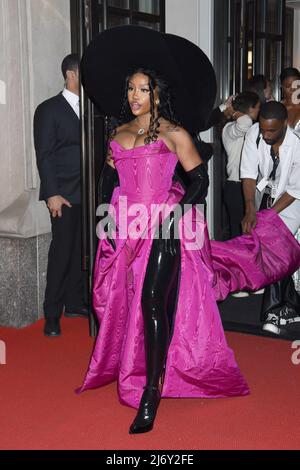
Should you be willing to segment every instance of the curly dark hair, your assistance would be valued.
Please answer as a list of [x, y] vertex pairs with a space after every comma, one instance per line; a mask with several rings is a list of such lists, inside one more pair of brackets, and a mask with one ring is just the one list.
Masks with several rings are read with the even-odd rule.
[[[172, 97], [171, 90], [166, 81], [158, 74], [152, 70], [144, 68], [137, 68], [127, 75], [125, 82], [125, 86], [121, 110], [119, 118], [111, 118], [108, 122], [108, 142], [110, 142], [116, 133], [116, 128], [134, 119], [134, 116], [130, 109], [127, 96], [129, 80], [135, 74], [140, 73], [149, 77], [150, 101], [150, 115], [151, 113], [149, 129], [143, 143], [147, 144], [154, 142], [158, 139], [159, 129], [160, 124], [159, 119], [161, 116], [175, 126], [179, 126], [181, 125], [174, 113], [172, 106]], [[157, 86], [159, 102], [157, 106], [157, 116], [155, 116], [154, 95], [154, 91]]]

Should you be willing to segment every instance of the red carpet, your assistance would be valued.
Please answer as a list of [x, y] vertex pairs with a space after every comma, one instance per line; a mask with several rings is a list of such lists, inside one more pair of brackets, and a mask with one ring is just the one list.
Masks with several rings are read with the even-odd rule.
[[148, 434], [133, 436], [128, 434], [128, 428], [135, 415], [135, 410], [119, 405], [115, 384], [96, 390], [86, 392], [78, 396], [73, 390], [80, 385], [89, 359], [93, 341], [88, 335], [88, 325], [85, 319], [63, 319], [62, 324], [62, 336], [58, 338], [45, 338], [42, 333], [43, 321], [23, 330], [0, 328], [0, 339], [6, 343], [6, 365], [0, 365], [1, 384], [0, 399], [0, 420], [1, 424], [0, 449], [144, 449], [300, 449], [300, 365], [293, 365], [291, 358], [293, 351], [290, 342], [234, 333], [227, 334], [228, 341], [250, 386], [251, 394], [247, 397], [224, 399], [165, 399], [161, 402], [154, 430]]

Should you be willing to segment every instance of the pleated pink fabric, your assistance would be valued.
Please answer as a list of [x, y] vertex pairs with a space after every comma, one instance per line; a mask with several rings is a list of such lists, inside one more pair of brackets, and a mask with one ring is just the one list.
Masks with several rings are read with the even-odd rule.
[[223, 300], [227, 297], [229, 293], [239, 290], [254, 291], [285, 277], [293, 274], [300, 267], [300, 245], [282, 220], [273, 209], [269, 209], [257, 212], [257, 217], [258, 221], [257, 225], [250, 235], [244, 235], [225, 242], [211, 241], [212, 266], [215, 274], [215, 292], [217, 300]]
[[[252, 236], [243, 236], [226, 243], [210, 242], [203, 215], [195, 207], [190, 212], [194, 221], [198, 218], [198, 230], [202, 234], [196, 248], [190, 249], [191, 238], [184, 231], [187, 214], [181, 219], [180, 226], [183, 233], [181, 240], [181, 264], [177, 303], [171, 340], [166, 361], [162, 397], [204, 397], [208, 398], [240, 396], [250, 393], [248, 387], [236, 363], [233, 352], [227, 345], [217, 305], [217, 300], [224, 299], [230, 291], [248, 288], [257, 289], [295, 270], [300, 264], [300, 252], [299, 245], [280, 219], [271, 209], [259, 215], [259, 223]], [[86, 376], [79, 392], [104, 385], [117, 380], [120, 401], [129, 406], [138, 408], [145, 381], [145, 368], [143, 322], [141, 307], [141, 293], [152, 242], [150, 237], [127, 238], [123, 239], [119, 236], [116, 240], [116, 252], [105, 239], [99, 242], [94, 271], [93, 301], [100, 327]], [[120, 223], [121, 196], [126, 196], [129, 215], [133, 204], [142, 203], [148, 208], [154, 203], [166, 203], [169, 209], [180, 200], [184, 192], [180, 184], [172, 181], [175, 167], [178, 161], [177, 156], [169, 150], [161, 139], [154, 143], [132, 149], [125, 149], [116, 142], [112, 142], [113, 158], [120, 178], [120, 186], [114, 190], [111, 203], [116, 211], [117, 227]], [[147, 226], [143, 233], [148, 233], [157, 220], [158, 214]], [[128, 221], [128, 226], [135, 217], [131, 214]]]

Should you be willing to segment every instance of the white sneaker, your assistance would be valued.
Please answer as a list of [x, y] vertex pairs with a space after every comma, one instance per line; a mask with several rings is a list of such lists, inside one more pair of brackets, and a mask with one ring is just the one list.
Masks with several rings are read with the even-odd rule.
[[236, 292], [232, 294], [231, 295], [236, 298], [241, 298], [250, 296], [249, 295], [249, 293], [245, 291], [240, 291]]
[[258, 290], [250, 293], [254, 294], [252, 295], [259, 295], [264, 293], [265, 289], [263, 288]]
[[292, 323], [299, 322], [300, 322], [300, 316], [296, 311], [294, 308], [291, 308], [287, 306], [284, 306], [280, 313], [280, 320], [279, 324], [282, 325], [288, 325]]
[[279, 312], [269, 312], [266, 320], [262, 328], [263, 330], [271, 332], [271, 333], [279, 335], [281, 331], [280, 328], [281, 325], [288, 325], [296, 322], [300, 322], [300, 315], [296, 311], [296, 310], [285, 305]]
[[272, 312], [269, 312], [267, 318], [262, 327], [263, 330], [266, 331], [279, 335], [280, 333], [280, 315], [281, 314], [270, 311]]

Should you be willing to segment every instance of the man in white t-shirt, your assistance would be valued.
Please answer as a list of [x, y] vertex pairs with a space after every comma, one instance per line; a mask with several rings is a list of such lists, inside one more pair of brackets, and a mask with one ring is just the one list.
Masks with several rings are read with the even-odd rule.
[[[264, 104], [261, 108], [259, 123], [253, 125], [247, 133], [242, 154], [240, 175], [242, 180], [245, 203], [245, 216], [242, 222], [243, 233], [249, 233], [256, 224], [256, 211], [260, 209], [271, 208], [276, 211], [294, 235], [300, 226], [300, 139], [287, 124], [287, 110], [283, 104], [274, 101]], [[291, 276], [265, 288], [262, 311], [263, 329], [279, 335], [283, 326], [300, 320], [300, 300]]]

